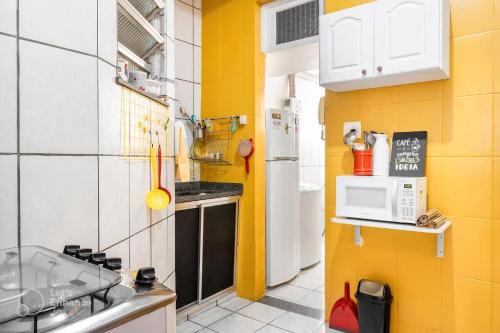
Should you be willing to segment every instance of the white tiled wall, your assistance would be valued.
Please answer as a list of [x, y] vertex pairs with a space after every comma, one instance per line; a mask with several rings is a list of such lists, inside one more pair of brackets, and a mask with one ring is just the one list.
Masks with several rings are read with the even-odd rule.
[[107, 248], [129, 237], [130, 228], [129, 224], [130, 218], [129, 203], [130, 183], [129, 185], [130, 171], [129, 162], [120, 157], [114, 156], [101, 156], [99, 162], [99, 225], [100, 230], [99, 248]]
[[[13, 37], [0, 35], [0, 60], [0, 72], [3, 78], [0, 82], [2, 117], [0, 124], [0, 133], [2, 133], [2, 138], [0, 141], [0, 151], [9, 152], [16, 152], [17, 138], [17, 100], [16, 85], [12, 83], [17, 81], [17, 74], [16, 39]], [[0, 25], [2, 24], [3, 14], [0, 10]]]
[[[114, 82], [116, 57], [116, 2], [112, 0], [24, 0], [19, 2], [19, 32], [17, 26], [16, 0], [0, 0], [0, 7], [0, 96], [0, 226], [0, 248], [22, 245], [42, 245], [60, 252], [65, 244], [78, 244], [122, 258], [124, 267], [133, 269], [154, 264], [157, 268], [162, 282], [169, 278], [169, 285], [175, 285], [175, 208], [173, 203], [164, 211], [152, 213], [145, 203], [145, 195], [151, 188], [150, 162], [144, 161], [130, 161], [122, 156], [121, 132], [120, 89]], [[167, 77], [175, 81], [175, 39], [173, 33], [175, 0], [165, 0], [169, 35], [167, 39]], [[173, 156], [167, 156], [163, 161], [163, 183], [174, 195], [174, 179]], [[169, 96], [175, 96], [175, 87], [166, 85]], [[168, 143], [173, 152], [173, 135]], [[16, 62], [19, 55], [19, 73]]]
[[[190, 145], [193, 140], [193, 135], [191, 129], [182, 118], [178, 110], [180, 105], [184, 106], [189, 114], [194, 114], [197, 119], [200, 119], [201, 109], [201, 5], [201, 1], [185, 0], [175, 0], [175, 62], [176, 98], [178, 101], [176, 115], [177, 121], [184, 121], [186, 130], [189, 130], [187, 144]], [[199, 180], [199, 166], [191, 161], [191, 180]]]
[[72, 0], [23, 0], [19, 2], [19, 16], [20, 20], [19, 25], [19, 34], [21, 37], [87, 53], [93, 55], [97, 55], [97, 28], [98, 14], [96, 1]]
[[18, 235], [17, 210], [17, 196], [18, 192], [17, 183], [17, 155], [2, 155], [0, 158], [0, 211], [0, 241], [1, 247], [12, 247], [17, 246]]
[[21, 40], [19, 45], [20, 61], [20, 105], [22, 109], [20, 113], [21, 120], [20, 133], [21, 153], [90, 154], [97, 154], [97, 114], [97, 58], [33, 42]]
[[0, 32], [9, 34], [16, 35], [16, 20], [17, 0], [2, 0], [0, 14]]
[[41, 245], [48, 248], [61, 251], [65, 244], [77, 244], [94, 249], [98, 247], [98, 189], [98, 156], [43, 156], [38, 155], [34, 156], [21, 156], [20, 162], [21, 245]]

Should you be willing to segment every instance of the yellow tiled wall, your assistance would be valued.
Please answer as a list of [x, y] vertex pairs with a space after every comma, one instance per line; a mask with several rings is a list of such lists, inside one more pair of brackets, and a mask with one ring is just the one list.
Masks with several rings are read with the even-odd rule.
[[[327, 92], [326, 101], [326, 128], [327, 132], [326, 159], [326, 317], [328, 317], [333, 302], [341, 296], [345, 279], [355, 286], [361, 277], [389, 282], [394, 295], [390, 332], [407, 333], [435, 332], [452, 333], [500, 332], [500, 0], [451, 0], [452, 15], [451, 80], [342, 93]], [[388, 132], [392, 137], [393, 131], [427, 130], [429, 135], [427, 164], [429, 207], [441, 209], [453, 222], [452, 229], [445, 234], [445, 259], [436, 258], [436, 236], [363, 228], [364, 246], [359, 249], [353, 245], [353, 228], [328, 222], [335, 213], [335, 176], [350, 173], [352, 169], [352, 155], [342, 142], [341, 134], [343, 121], [361, 120], [363, 129]], [[326, 0], [326, 11], [334, 11], [370, 1], [365, 0]]]
[[[239, 128], [232, 140], [229, 159], [234, 164], [228, 167], [214, 166], [203, 166], [201, 170], [201, 179], [205, 181], [218, 181], [239, 182], [244, 184], [244, 191], [240, 207], [240, 221], [237, 276], [237, 291], [239, 296], [255, 300], [264, 295], [265, 285], [265, 147], [263, 107], [262, 103], [264, 78], [264, 57], [260, 52], [260, 7], [255, 0], [204, 0], [202, 6], [202, 117], [214, 117], [232, 115], [248, 115], [248, 124]], [[238, 156], [236, 148], [240, 140], [252, 138], [255, 144], [255, 152], [250, 161], [250, 175], [245, 175], [244, 159]]]

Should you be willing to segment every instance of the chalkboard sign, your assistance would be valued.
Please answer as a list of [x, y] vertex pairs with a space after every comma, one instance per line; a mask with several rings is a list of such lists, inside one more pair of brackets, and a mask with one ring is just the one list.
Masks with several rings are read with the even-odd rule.
[[423, 177], [425, 174], [424, 168], [425, 168], [427, 133], [426, 131], [420, 131], [418, 132], [397, 132], [393, 134], [391, 161], [390, 170], [390, 176], [403, 177]]

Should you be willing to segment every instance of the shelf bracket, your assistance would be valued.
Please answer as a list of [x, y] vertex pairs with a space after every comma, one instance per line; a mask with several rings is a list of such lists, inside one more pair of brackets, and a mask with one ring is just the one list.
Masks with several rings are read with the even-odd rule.
[[361, 227], [357, 225], [355, 225], [354, 228], [354, 241], [356, 245], [360, 247], [362, 246], [364, 241], [363, 238], [361, 234]]
[[438, 234], [437, 235], [437, 257], [439, 258], [443, 258], [444, 254], [444, 233], [440, 233]]

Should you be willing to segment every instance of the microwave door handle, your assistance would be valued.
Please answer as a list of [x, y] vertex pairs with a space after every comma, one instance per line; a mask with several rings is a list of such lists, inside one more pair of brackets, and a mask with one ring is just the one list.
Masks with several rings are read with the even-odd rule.
[[398, 181], [394, 179], [393, 181], [392, 195], [392, 211], [393, 219], [396, 218], [398, 218], [398, 212], [397, 203], [399, 187], [398, 185]]

